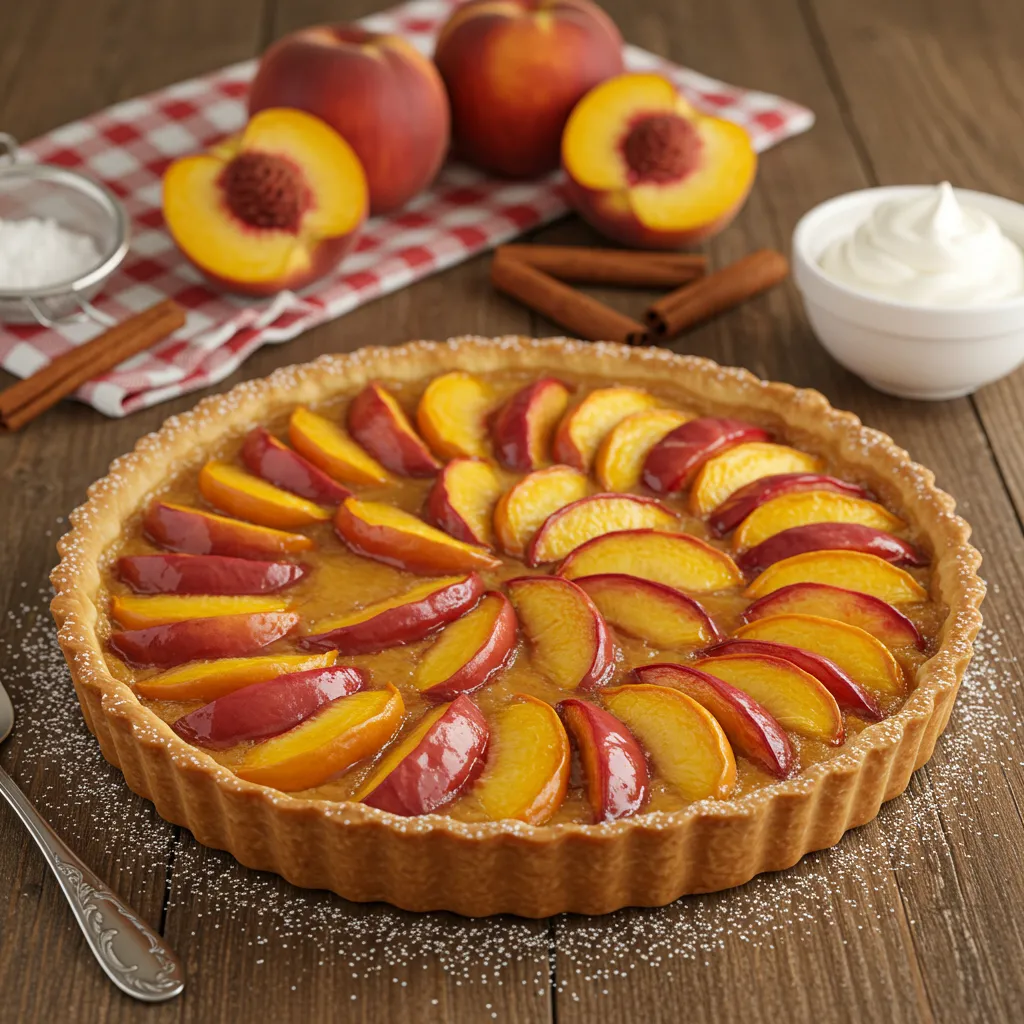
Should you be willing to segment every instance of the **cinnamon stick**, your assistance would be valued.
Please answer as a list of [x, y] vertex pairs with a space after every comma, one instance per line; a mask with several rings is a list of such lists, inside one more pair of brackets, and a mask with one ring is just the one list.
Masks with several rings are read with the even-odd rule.
[[28, 378], [13, 385], [0, 393], [0, 426], [9, 431], [16, 431], [89, 380], [111, 369], [131, 356], [147, 348], [184, 325], [186, 318], [184, 310], [171, 299], [166, 299], [112, 327], [90, 341], [71, 350], [53, 361]]
[[643, 325], [596, 300], [556, 280], [552, 277], [505, 253], [496, 255], [492, 263], [491, 278], [495, 287], [567, 329], [577, 336], [592, 341], [605, 340], [636, 344], [646, 342], [647, 332]]
[[760, 250], [687, 286], [674, 291], [651, 305], [645, 314], [645, 320], [654, 334], [664, 338], [672, 337], [698, 323], [735, 306], [781, 282], [788, 275], [789, 265], [785, 255], [773, 250]]
[[706, 273], [707, 259], [704, 255], [636, 251], [576, 246], [515, 244], [498, 247], [497, 252], [517, 259], [562, 281], [630, 287], [671, 288], [696, 280]]

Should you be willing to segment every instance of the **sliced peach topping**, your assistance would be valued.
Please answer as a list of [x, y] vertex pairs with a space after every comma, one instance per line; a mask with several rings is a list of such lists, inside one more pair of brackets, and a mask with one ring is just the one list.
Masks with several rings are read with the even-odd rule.
[[536, 532], [552, 513], [586, 496], [589, 482], [584, 474], [568, 466], [556, 465], [529, 474], [505, 492], [496, 504], [494, 514], [494, 532], [504, 552], [517, 557], [523, 557], [529, 544]]
[[593, 390], [578, 404], [564, 415], [555, 433], [553, 447], [554, 460], [584, 471], [588, 470], [603, 439], [612, 429], [629, 415], [656, 406], [658, 401], [651, 395], [640, 389], [629, 387], [610, 387]]
[[304, 535], [259, 526], [201, 510], [167, 502], [155, 502], [149, 507], [142, 524], [147, 537], [160, 546], [173, 551], [199, 555], [211, 554], [224, 556], [261, 559], [269, 555], [293, 554], [311, 549], [315, 546], [312, 539]]
[[598, 449], [594, 464], [594, 473], [601, 487], [608, 491], [624, 492], [635, 490], [640, 484], [644, 461], [650, 449], [676, 427], [692, 418], [678, 409], [654, 408], [631, 414], [621, 421], [605, 436]]
[[111, 601], [111, 617], [121, 625], [130, 629], [136, 629], [189, 619], [211, 618], [228, 615], [286, 611], [289, 606], [288, 600], [270, 595], [236, 596], [178, 595], [145, 596], [116, 595]]
[[678, 690], [653, 684], [637, 683], [604, 691], [602, 698], [612, 713], [626, 724], [647, 751], [659, 775], [677, 790], [685, 800], [722, 799], [731, 794], [736, 778], [736, 765], [732, 749], [724, 732], [714, 716], [696, 701]]
[[347, 422], [350, 434], [367, 452], [389, 470], [402, 476], [429, 477], [439, 472], [440, 464], [413, 428], [405, 412], [393, 395], [377, 383], [369, 383], [353, 399], [348, 409]]
[[445, 466], [429, 492], [426, 504], [427, 518], [451, 536], [467, 543], [493, 548], [494, 536], [492, 525], [495, 506], [504, 492], [502, 481], [490, 463], [477, 459], [459, 457], [452, 460]]
[[567, 386], [555, 378], [545, 377], [519, 390], [501, 408], [495, 417], [491, 427], [491, 436], [498, 462], [512, 471], [528, 472], [541, 468], [550, 462], [551, 445], [553, 434], [567, 407], [570, 393]]
[[234, 772], [240, 778], [284, 791], [298, 791], [318, 786], [352, 765], [374, 754], [385, 745], [400, 725], [404, 711], [404, 703], [398, 690], [388, 683], [385, 690], [361, 691], [333, 702], [323, 710], [288, 732], [254, 746]]
[[262, 427], [258, 426], [249, 431], [240, 453], [241, 460], [253, 474], [280, 488], [316, 503], [335, 506], [351, 494], [350, 490], [336, 481]]
[[205, 499], [216, 508], [262, 526], [274, 528], [292, 528], [329, 520], [332, 513], [321, 506], [275, 486], [233, 465], [216, 460], [205, 463], [199, 475], [199, 489]]
[[417, 411], [417, 424], [420, 432], [436, 455], [445, 460], [461, 456], [489, 458], [490, 452], [487, 435], [487, 418], [495, 403], [494, 389], [490, 384], [466, 372], [454, 371], [434, 378], [428, 385], [420, 400]]
[[289, 437], [294, 448], [316, 466], [331, 476], [348, 483], [383, 485], [394, 481], [386, 469], [357, 444], [339, 424], [300, 406], [293, 412], [289, 422]]

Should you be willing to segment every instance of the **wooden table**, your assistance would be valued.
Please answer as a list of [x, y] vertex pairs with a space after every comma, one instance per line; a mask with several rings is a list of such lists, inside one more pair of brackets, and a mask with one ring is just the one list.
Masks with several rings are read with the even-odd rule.
[[[422, 918], [294, 889], [276, 877], [252, 873], [157, 818], [100, 759], [70, 709], [39, 592], [54, 561], [61, 517], [83, 500], [86, 486], [140, 435], [200, 397], [192, 395], [118, 422], [68, 402], [19, 435], [0, 438], [0, 595], [0, 660], [23, 721], [0, 760], [87, 862], [166, 935], [188, 966], [188, 992], [172, 1004], [148, 1010], [116, 994], [91, 960], [53, 881], [6, 807], [0, 812], [0, 1021], [224, 1020], [577, 1021], [1018, 1021], [1024, 988], [1024, 820], [1024, 747], [1011, 745], [1024, 702], [1014, 658], [1023, 655], [1024, 370], [968, 399], [925, 405], [882, 397], [839, 368], [813, 340], [794, 289], [788, 285], [685, 337], [676, 347], [822, 392], [893, 436], [933, 470], [974, 526], [988, 582], [986, 652], [932, 761], [877, 820], [783, 875], [651, 913], [628, 911], [606, 918], [468, 922], [444, 914]], [[943, 180], [1024, 200], [1024, 6], [1014, 0], [719, 0], [706, 4], [661, 0], [610, 0], [606, 5], [630, 41], [726, 80], [783, 94], [814, 108], [815, 129], [765, 155], [754, 192], [737, 222], [708, 248], [719, 264], [762, 246], [785, 248], [798, 215], [828, 196], [867, 185]], [[122, 99], [258, 53], [275, 37], [300, 25], [367, 14], [380, 0], [89, 0], [0, 3], [0, 127], [25, 139]], [[483, 257], [357, 311], [282, 347], [265, 347], [223, 386], [329, 351], [464, 333], [551, 333], [554, 327], [491, 292]], [[545, 241], [594, 242], [591, 232], [568, 220], [537, 234]], [[635, 314], [645, 296], [611, 297]]]

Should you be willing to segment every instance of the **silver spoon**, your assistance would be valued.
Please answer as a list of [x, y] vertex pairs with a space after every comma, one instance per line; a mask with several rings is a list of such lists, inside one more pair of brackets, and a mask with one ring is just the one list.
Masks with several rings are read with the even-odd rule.
[[[73, 910], [76, 919], [92, 952], [111, 981], [124, 993], [144, 1002], [160, 1002], [177, 996], [184, 988], [183, 973], [179, 962], [162, 938], [137, 917], [66, 845], [38, 813], [9, 776], [0, 767], [0, 792], [23, 823], [43, 854]], [[9, 736], [14, 724], [14, 710], [6, 692], [0, 683], [0, 745]]]

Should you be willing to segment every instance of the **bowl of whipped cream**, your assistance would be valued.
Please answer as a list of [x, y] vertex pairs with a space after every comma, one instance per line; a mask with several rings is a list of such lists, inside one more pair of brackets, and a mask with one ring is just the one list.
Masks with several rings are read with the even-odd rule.
[[954, 188], [947, 181], [937, 186], [901, 186], [870, 188], [833, 198], [812, 209], [797, 223], [793, 239], [793, 273], [812, 327], [822, 344], [838, 362], [883, 392], [906, 398], [938, 400], [964, 396], [1012, 371], [1024, 361], [1024, 205], [989, 194]]

